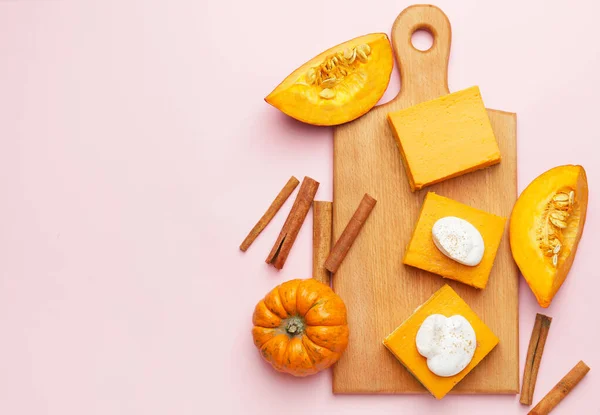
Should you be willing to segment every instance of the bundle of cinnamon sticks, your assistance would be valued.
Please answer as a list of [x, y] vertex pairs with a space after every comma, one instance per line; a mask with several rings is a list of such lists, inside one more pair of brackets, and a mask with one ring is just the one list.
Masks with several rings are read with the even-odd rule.
[[[537, 313], [535, 322], [530, 341], [526, 360], [520, 399], [521, 404], [528, 405], [532, 404], [534, 391], [538, 373], [540, 368], [541, 360], [552, 320], [553, 318]], [[545, 415], [551, 412], [575, 387], [580, 382], [590, 369], [583, 361], [579, 361], [571, 371], [561, 379], [559, 383], [528, 413], [532, 415]]]
[[[375, 199], [365, 194], [358, 207], [335, 245], [331, 248], [332, 241], [333, 203], [324, 201], [313, 201], [320, 183], [309, 177], [305, 177], [291, 209], [279, 235], [268, 256], [266, 262], [279, 270], [283, 268], [310, 208], [313, 204], [313, 277], [326, 284], [330, 284], [330, 273], [335, 273], [340, 266], [360, 232], [376, 203]], [[258, 236], [266, 227], [274, 217], [299, 184], [298, 180], [292, 176], [263, 215], [249, 233], [240, 246], [240, 250], [246, 251]]]

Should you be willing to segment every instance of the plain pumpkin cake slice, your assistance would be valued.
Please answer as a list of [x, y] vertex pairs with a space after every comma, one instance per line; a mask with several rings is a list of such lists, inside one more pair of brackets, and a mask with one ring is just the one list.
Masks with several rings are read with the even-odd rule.
[[388, 114], [388, 120], [399, 148], [412, 191], [415, 191], [432, 184], [499, 163], [501, 159], [500, 151], [478, 87], [473, 87], [418, 104], [402, 110]]

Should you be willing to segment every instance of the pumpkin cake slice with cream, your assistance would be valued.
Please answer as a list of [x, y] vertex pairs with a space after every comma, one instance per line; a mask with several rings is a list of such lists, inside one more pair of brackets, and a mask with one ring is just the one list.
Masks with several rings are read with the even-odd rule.
[[413, 234], [405, 252], [403, 263], [481, 289], [486, 287], [503, 234], [506, 223], [505, 218], [477, 209], [454, 200], [429, 192], [426, 196]]
[[488, 355], [499, 342], [498, 338], [475, 313], [463, 299], [449, 285], [445, 285], [435, 293], [383, 341], [384, 345], [437, 400], [442, 398]]

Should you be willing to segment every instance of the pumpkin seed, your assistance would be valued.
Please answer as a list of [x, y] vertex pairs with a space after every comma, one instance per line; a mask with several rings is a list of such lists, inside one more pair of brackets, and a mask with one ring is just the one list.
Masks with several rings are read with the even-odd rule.
[[326, 88], [319, 93], [319, 96], [324, 99], [332, 99], [335, 97], [335, 93], [332, 89]]
[[567, 227], [567, 223], [561, 220], [550, 217], [549, 219], [552, 224], [557, 227], [563, 229]]
[[565, 221], [568, 217], [568, 213], [563, 211], [555, 210], [557, 211], [553, 211], [550, 215], [553, 219], [554, 218], [558, 220]]
[[325, 88], [331, 88], [335, 86], [337, 82], [337, 80], [335, 77], [331, 77], [331, 78], [324, 79], [321, 84], [322, 87]]
[[557, 244], [559, 245], [555, 246], [552, 252], [554, 254], [558, 254], [560, 251], [562, 247], [561, 244]]
[[352, 49], [351, 51], [351, 55], [348, 57], [346, 57], [346, 52], [344, 58], [346, 59], [346, 63], [350, 65], [354, 63], [355, 59], [356, 59], [357, 53], [356, 49]]
[[552, 262], [554, 267], [557, 267], [558, 261], [558, 255], [556, 254], [554, 254], [552, 258]]
[[565, 193], [558, 193], [553, 197], [553, 201], [558, 202], [564, 202], [569, 200], [569, 195]]
[[316, 72], [314, 68], [310, 68], [306, 74], [306, 80], [310, 86], [311, 85], [314, 84], [316, 80], [317, 76]]
[[361, 50], [357, 50], [356, 54], [360, 62], [365, 63], [368, 61], [368, 58], [366, 54]]
[[367, 44], [362, 44], [357, 47], [357, 50], [363, 52], [366, 56], [370, 55], [371, 51], [371, 49], [369, 45]]
[[574, 205], [575, 193], [574, 191], [570, 191], [569, 196], [569, 205], [573, 206]]

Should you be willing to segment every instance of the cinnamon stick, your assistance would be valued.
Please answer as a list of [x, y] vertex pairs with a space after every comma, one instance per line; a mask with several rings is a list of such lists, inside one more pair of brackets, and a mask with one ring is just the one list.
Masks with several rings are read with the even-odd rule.
[[297, 186], [299, 183], [298, 179], [292, 176], [276, 197], [267, 210], [246, 237], [240, 246], [240, 250], [245, 252], [259, 235], [271, 221]]
[[324, 267], [324, 263], [331, 251], [332, 231], [332, 202], [324, 201], [314, 201], [313, 206], [313, 278], [327, 285], [330, 285], [330, 272]]
[[529, 415], [546, 415], [552, 411], [575, 387], [583, 378], [588, 373], [590, 369], [582, 360], [566, 375], [559, 382], [529, 413]]
[[319, 183], [309, 177], [305, 177], [302, 182], [297, 197], [278, 237], [269, 255], [266, 260], [267, 264], [271, 264], [278, 270], [282, 269], [285, 263], [301, 227], [307, 215], [316, 193], [319, 186]]
[[534, 326], [529, 343], [523, 377], [523, 381], [520, 398], [520, 403], [526, 405], [531, 405], [533, 397], [537, 378], [542, 356], [552, 319], [553, 318], [537, 313]]
[[330, 254], [325, 263], [325, 268], [333, 273], [335, 273], [343, 261], [358, 235], [368, 217], [376, 204], [376, 200], [366, 193], [357, 209], [334, 246]]

